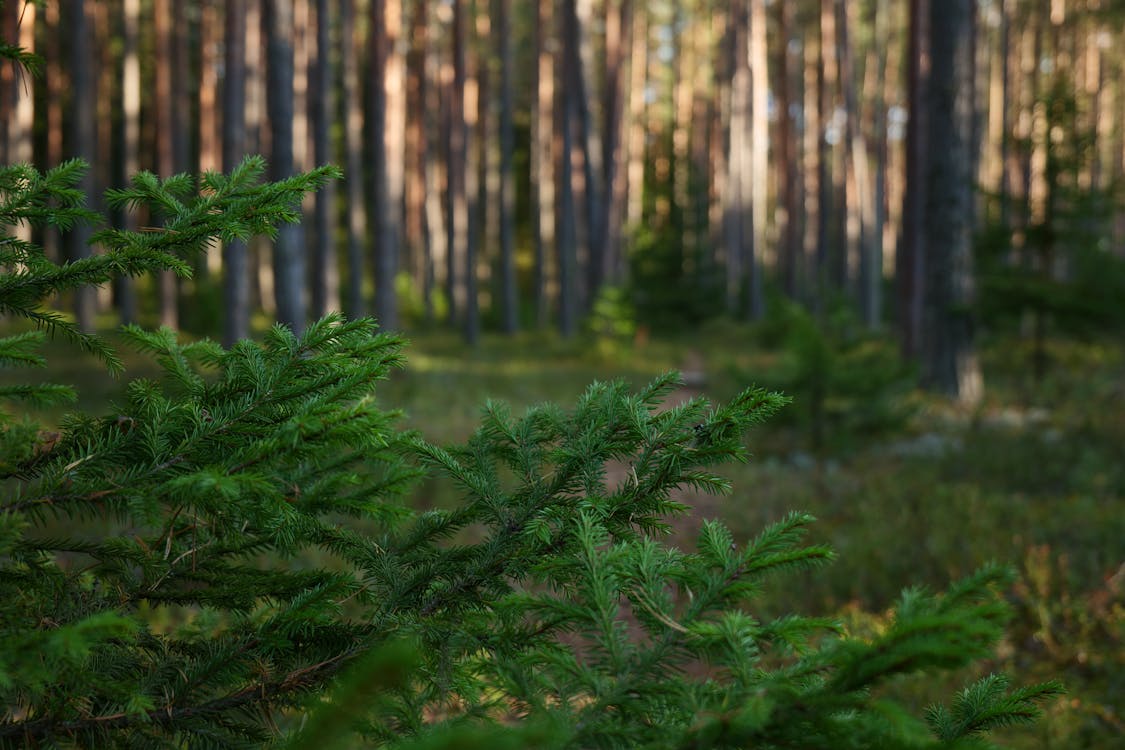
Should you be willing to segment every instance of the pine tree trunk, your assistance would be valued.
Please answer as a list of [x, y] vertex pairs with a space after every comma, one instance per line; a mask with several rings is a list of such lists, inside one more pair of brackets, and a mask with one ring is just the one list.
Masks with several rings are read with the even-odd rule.
[[[282, 179], [294, 175], [294, 56], [292, 42], [295, 32], [294, 0], [264, 0], [264, 21], [267, 32], [267, 84], [266, 97], [270, 128], [271, 179]], [[300, 334], [306, 325], [306, 309], [304, 297], [305, 273], [304, 245], [299, 225], [284, 225], [279, 228], [273, 251], [273, 278], [278, 320]]]
[[451, 44], [451, 75], [448, 82], [448, 110], [446, 130], [447, 208], [447, 244], [449, 255], [450, 314], [452, 320], [459, 323], [463, 331], [468, 331], [469, 325], [468, 275], [470, 268], [468, 254], [468, 206], [466, 189], [467, 145], [464, 99], [466, 76], [466, 10], [464, 0], [453, 0], [453, 24]]
[[561, 27], [562, 60], [566, 63], [560, 71], [556, 66], [558, 77], [556, 89], [555, 124], [556, 150], [558, 157], [556, 172], [558, 204], [556, 233], [559, 292], [559, 328], [564, 338], [576, 334], [578, 315], [577, 284], [578, 265], [577, 252], [576, 214], [573, 182], [575, 174], [573, 133], [578, 107], [574, 86], [570, 84], [568, 73], [573, 60], [577, 58], [575, 24], [573, 6], [574, 0], [563, 0]]
[[[319, 166], [333, 161], [330, 134], [335, 109], [334, 94], [334, 77], [331, 63], [332, 37], [331, 33], [333, 13], [328, 0], [315, 0], [316, 39], [315, 52], [310, 61], [309, 75], [312, 110], [314, 163]], [[335, 185], [330, 181], [315, 195], [312, 300], [313, 316], [318, 317], [340, 309], [339, 290], [339, 278], [335, 242]], [[345, 34], [350, 33], [350, 29], [342, 29]]]
[[512, 58], [511, 0], [497, 0], [497, 40], [499, 51], [501, 77], [500, 86], [500, 111], [499, 134], [500, 159], [499, 170], [499, 217], [502, 330], [510, 335], [518, 330], [518, 307], [516, 279], [514, 236], [514, 220], [515, 202], [513, 178], [513, 156], [514, 148]]
[[426, 106], [427, 84], [426, 78], [428, 2], [417, 2], [414, 7], [407, 34], [405, 56], [406, 98], [405, 102], [406, 122], [404, 134], [404, 202], [403, 247], [407, 260], [407, 269], [413, 286], [422, 293], [427, 305], [431, 305], [432, 283], [430, 279], [430, 248], [427, 234], [425, 204], [427, 193], [426, 181], [427, 149], [427, 110]]
[[581, 155], [582, 172], [581, 189], [584, 204], [585, 256], [585, 279], [574, 279], [578, 310], [587, 310], [596, 296], [604, 278], [604, 253], [602, 223], [603, 214], [601, 176], [602, 143], [590, 111], [590, 102], [593, 96], [588, 79], [592, 66], [593, 51], [590, 39], [590, 30], [592, 11], [591, 0], [565, 0], [566, 14], [564, 21], [566, 32], [564, 47], [568, 52], [567, 58], [568, 84], [573, 90], [570, 101], [574, 111], [574, 123], [577, 127], [577, 148]]
[[930, 49], [932, 65], [927, 101], [931, 153], [941, 156], [929, 161], [925, 227], [927, 238], [925, 380], [933, 388], [974, 405], [981, 396], [980, 374], [973, 346], [970, 308], [972, 297], [970, 203], [972, 199], [971, 136], [975, 102], [972, 95], [972, 0], [947, 0], [930, 6]]
[[[180, 86], [177, 81], [182, 75], [175, 70], [178, 45], [175, 39], [178, 29], [175, 28], [174, 7], [172, 0], [155, 0], [153, 7], [155, 40], [155, 113], [156, 171], [163, 180], [177, 173], [180, 127], [175, 121], [179, 108], [177, 101]], [[179, 323], [178, 308], [178, 280], [172, 271], [162, 271], [159, 275], [159, 319], [162, 326], [177, 328]], [[75, 82], [76, 90], [83, 88]]]
[[602, 234], [599, 242], [603, 248], [603, 277], [610, 284], [620, 284], [624, 277], [623, 236], [623, 224], [628, 182], [626, 170], [626, 143], [629, 124], [625, 116], [626, 95], [625, 77], [631, 53], [633, 18], [633, 0], [620, 0], [619, 3], [607, 2], [606, 15], [606, 57], [604, 102], [605, 126], [602, 161], [604, 173], [603, 181], [606, 191], [604, 215], [600, 227]]
[[795, 94], [790, 46], [793, 30], [793, 3], [777, 2], [781, 40], [781, 52], [778, 56], [777, 91], [778, 142], [779, 150], [777, 170], [779, 201], [784, 210], [784, 224], [780, 233], [780, 246], [778, 252], [778, 264], [782, 289], [790, 299], [797, 299], [798, 270], [801, 251], [802, 204], [800, 192], [800, 173], [798, 137], [798, 128], [793, 116], [793, 105]]
[[371, 54], [370, 99], [372, 106], [367, 132], [373, 155], [373, 187], [370, 214], [376, 221], [375, 274], [375, 310], [377, 318], [384, 329], [393, 330], [398, 328], [397, 296], [395, 283], [398, 270], [402, 231], [402, 209], [404, 177], [404, 150], [405, 106], [403, 60], [398, 48], [402, 27], [402, 1], [371, 2], [369, 50]]
[[[44, 9], [45, 38], [47, 42], [45, 51], [46, 63], [45, 69], [46, 99], [46, 163], [51, 165], [60, 163], [64, 157], [63, 127], [72, 127], [71, 122], [64, 126], [62, 105], [70, 85], [68, 78], [69, 58], [64, 66], [62, 53], [63, 41], [60, 26], [60, 3], [48, 3]], [[53, 261], [61, 261], [69, 251], [69, 245], [63, 246], [59, 231], [53, 227], [45, 227], [43, 238], [44, 256]], [[82, 6], [79, 1], [75, 5]], [[74, 50], [69, 48], [71, 55]]]
[[[67, 116], [69, 156], [83, 159], [91, 166], [77, 188], [90, 197], [94, 195], [94, 183], [93, 166], [97, 163], [96, 116], [96, 66], [93, 45], [93, 34], [85, 3], [80, 0], [63, 0], [60, 11], [67, 21], [70, 31], [66, 40], [72, 96]], [[88, 287], [80, 287], [74, 291], [74, 307], [77, 325], [84, 331], [91, 332], [95, 329], [96, 303], [95, 289]], [[73, 261], [91, 256], [92, 251], [89, 242], [92, 231], [88, 225], [80, 223], [66, 234], [67, 258]]]
[[644, 172], [646, 148], [645, 127], [645, 94], [649, 79], [648, 71], [649, 61], [648, 51], [649, 15], [646, 4], [642, 3], [637, 7], [632, 28], [628, 114], [625, 154], [626, 174], [625, 227], [627, 232], [634, 232], [639, 229], [643, 219], [644, 197]]
[[467, 274], [467, 304], [465, 334], [467, 344], [476, 345], [480, 335], [479, 293], [479, 277], [481, 262], [481, 248], [487, 246], [489, 202], [488, 197], [488, 154], [490, 142], [489, 121], [490, 78], [487, 60], [489, 47], [489, 34], [487, 10], [482, 3], [476, 6], [472, 25], [475, 30], [468, 48], [476, 50], [471, 66], [466, 59], [465, 114], [467, 139], [466, 160], [466, 196], [468, 203]]
[[750, 76], [752, 89], [750, 145], [751, 149], [751, 191], [752, 241], [746, 258], [748, 277], [746, 318], [759, 321], [765, 314], [765, 304], [761, 269], [768, 263], [767, 243], [769, 156], [769, 79], [767, 67], [766, 16], [765, 0], [750, 0], [749, 55]]
[[551, 50], [552, 0], [535, 0], [535, 54], [531, 124], [531, 158], [532, 221], [534, 237], [535, 273], [533, 293], [536, 306], [536, 323], [541, 329], [547, 325], [550, 313], [549, 284], [552, 252], [555, 240], [555, 212], [556, 206], [554, 164], [552, 154], [555, 92], [554, 87], [553, 57]]
[[[246, 70], [247, 0], [225, 0], [224, 5], [224, 78], [222, 92], [222, 169], [228, 173], [236, 167], [244, 156], [246, 143]], [[250, 306], [250, 274], [247, 245], [242, 240], [233, 240], [224, 245], [222, 253], [224, 273], [224, 321], [223, 336], [224, 344], [228, 346], [249, 336]]]
[[729, 16], [728, 33], [730, 37], [731, 64], [728, 70], [730, 77], [730, 109], [727, 140], [727, 187], [723, 215], [723, 238], [726, 279], [726, 309], [729, 314], [736, 314], [744, 276], [743, 263], [743, 250], [746, 240], [744, 222], [749, 213], [749, 179], [746, 155], [751, 151], [747, 136], [750, 82], [747, 61], [747, 14], [740, 0], [732, 0], [732, 11]]
[[362, 95], [359, 72], [359, 53], [355, 46], [357, 31], [355, 0], [340, 0], [340, 51], [343, 76], [342, 120], [344, 124], [345, 202], [347, 234], [346, 262], [347, 266], [346, 311], [349, 317], [354, 319], [366, 315], [366, 307], [363, 296], [363, 281], [365, 274], [368, 228], [367, 208], [364, 198], [363, 121]]
[[[848, 201], [850, 217], [849, 246], [855, 247], [854, 254], [850, 251], [847, 278], [859, 278], [859, 307], [862, 318], [868, 328], [876, 329], [879, 325], [881, 270], [881, 254], [877, 253], [876, 237], [881, 231], [881, 226], [877, 226], [867, 138], [864, 132], [857, 89], [859, 85], [854, 58], [853, 37], [850, 31], [855, 5], [839, 4], [838, 23], [841, 54], [841, 78], [847, 118], [846, 131], [852, 178], [850, 185], [854, 193], [854, 200]], [[851, 271], [858, 267], [858, 274]]]
[[907, 81], [908, 103], [908, 124], [906, 140], [906, 172], [900, 235], [896, 259], [897, 311], [903, 354], [908, 359], [919, 358], [921, 354], [924, 267], [923, 260], [926, 252], [925, 211], [927, 187], [928, 155], [930, 151], [928, 119], [925, 111], [930, 76], [928, 44], [929, 0], [911, 0], [909, 24], [909, 48]]
[[[141, 76], [138, 50], [139, 34], [140, 0], [124, 0], [121, 10], [122, 50], [122, 78], [121, 82], [122, 130], [120, 169], [118, 183], [125, 186], [140, 169], [141, 87]], [[122, 277], [116, 282], [117, 306], [123, 324], [135, 323], [137, 319], [137, 303], [135, 283], [132, 278]], [[135, 211], [124, 211], [121, 217], [121, 227], [128, 231], [135, 231], [138, 225]]]
[[[222, 36], [220, 9], [216, 0], [202, 0], [199, 11], [199, 78], [197, 102], [198, 108], [198, 148], [197, 173], [221, 169], [221, 137], [217, 107], [219, 92], [218, 72], [220, 67], [218, 55], [221, 48]], [[197, 260], [196, 273], [199, 280], [207, 280], [221, 271], [221, 253], [205, 252]]]

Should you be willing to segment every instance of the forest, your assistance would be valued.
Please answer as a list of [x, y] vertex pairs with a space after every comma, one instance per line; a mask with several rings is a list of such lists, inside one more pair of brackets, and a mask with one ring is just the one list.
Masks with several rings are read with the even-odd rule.
[[1125, 1], [1094, 0], [3, 0], [0, 12], [0, 398], [7, 402], [0, 428], [0, 594], [14, 604], [0, 619], [0, 747], [688, 747], [1119, 748], [1125, 734]]

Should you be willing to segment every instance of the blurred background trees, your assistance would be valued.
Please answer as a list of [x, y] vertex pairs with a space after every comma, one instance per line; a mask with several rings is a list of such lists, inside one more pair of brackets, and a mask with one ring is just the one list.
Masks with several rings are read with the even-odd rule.
[[[328, 160], [346, 166], [346, 184], [307, 202], [308, 224], [280, 235], [273, 246], [233, 243], [185, 284], [167, 278], [68, 301], [84, 328], [100, 313], [171, 323], [234, 340], [275, 317], [300, 329], [307, 317], [342, 307], [350, 314], [375, 313], [388, 328], [455, 325], [471, 343], [484, 331], [552, 327], [573, 335], [608, 293], [642, 330], [692, 326], [713, 317], [760, 320], [770, 288], [818, 313], [843, 303], [870, 329], [891, 331], [931, 387], [970, 399], [979, 388], [971, 342], [981, 326], [1015, 326], [1037, 341], [1053, 326], [1102, 325], [1115, 319], [1112, 278], [1119, 278], [1125, 219], [1117, 192], [1125, 161], [1122, 6], [1114, 0], [691, 0], [684, 2], [620, 0], [395, 0], [198, 0], [10, 1], [3, 3], [4, 38], [43, 55], [46, 73], [34, 79], [6, 67], [0, 79], [0, 157], [47, 167], [71, 155], [90, 160], [93, 195], [139, 168], [162, 174], [232, 165], [247, 152], [268, 154], [276, 177]], [[79, 255], [86, 246], [79, 236], [64, 244], [44, 229], [50, 252]]]

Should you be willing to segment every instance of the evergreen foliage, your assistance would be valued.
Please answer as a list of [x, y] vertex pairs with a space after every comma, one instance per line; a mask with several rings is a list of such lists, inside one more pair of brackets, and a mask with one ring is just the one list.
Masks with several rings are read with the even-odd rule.
[[[753, 598], [779, 574], [793, 575], [830, 561], [830, 549], [803, 541], [811, 517], [794, 512], [741, 546], [718, 521], [705, 524], [692, 551], [667, 544], [670, 518], [690, 511], [681, 490], [724, 494], [732, 489], [713, 467], [747, 459], [745, 432], [784, 405], [784, 397], [755, 387], [716, 407], [699, 398], [665, 409], [678, 380], [669, 374], [634, 394], [622, 383], [595, 383], [569, 411], [547, 403], [516, 418], [502, 403], [487, 403], [479, 430], [464, 446], [442, 447], [400, 430], [373, 398], [373, 386], [400, 362], [401, 340], [376, 333], [374, 322], [329, 316], [296, 336], [282, 326], [226, 350], [208, 341], [182, 343], [171, 330], [124, 329], [124, 340], [162, 365], [160, 379], [133, 381], [108, 415], [70, 415], [55, 434], [9, 420], [0, 434], [5, 485], [0, 518], [0, 696], [0, 747], [187, 747], [618, 748], [987, 748], [983, 732], [1031, 719], [1057, 684], [1011, 689], [1003, 677], [988, 676], [919, 720], [893, 699], [898, 675], [959, 668], [988, 655], [1003, 631], [1008, 570], [990, 566], [940, 594], [907, 590], [890, 625], [870, 641], [849, 637], [834, 620], [757, 612]], [[249, 160], [229, 177], [206, 175], [196, 196], [191, 179], [139, 176], [130, 190], [110, 194], [113, 205], [159, 207], [165, 226], [143, 232], [102, 231], [103, 254], [56, 266], [34, 245], [6, 238], [0, 307], [77, 341], [118, 368], [112, 349], [44, 306], [51, 294], [163, 267], [189, 274], [188, 258], [216, 238], [244, 237], [294, 219], [299, 196], [335, 174], [327, 168], [276, 183], [261, 183], [261, 160]], [[42, 176], [26, 166], [0, 171], [0, 224], [90, 221], [74, 186], [82, 166], [69, 163]], [[452, 509], [414, 513], [398, 498], [421, 469], [455, 482], [464, 501]], [[40, 365], [38, 330], [0, 340], [4, 364]], [[25, 386], [3, 395], [44, 401], [72, 396], [66, 388]]]

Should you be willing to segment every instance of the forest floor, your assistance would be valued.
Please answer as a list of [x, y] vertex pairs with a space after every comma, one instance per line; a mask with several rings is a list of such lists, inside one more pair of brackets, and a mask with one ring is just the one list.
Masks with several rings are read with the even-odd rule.
[[[1020, 581], [1008, 595], [1015, 618], [996, 659], [979, 669], [1009, 672], [1019, 684], [1059, 677], [1070, 693], [1048, 707], [1046, 719], [1029, 730], [1012, 731], [1004, 740], [1019, 750], [1125, 748], [1125, 452], [1125, 351], [1118, 342], [1052, 344], [1052, 370], [1043, 382], [1030, 381], [1023, 345], [1009, 340], [988, 344], [981, 350], [988, 396], [979, 408], [968, 413], [912, 390], [891, 394], [902, 409], [885, 411], [881, 394], [829, 403], [833, 416], [818, 447], [813, 447], [805, 392], [777, 374], [786, 372], [786, 354], [757, 340], [752, 331], [728, 326], [687, 337], [643, 342], [565, 341], [526, 333], [514, 340], [490, 336], [470, 352], [451, 334], [419, 334], [407, 350], [407, 366], [379, 388], [380, 403], [406, 412], [402, 423], [441, 444], [461, 442], [474, 430], [485, 398], [504, 398], [516, 413], [543, 400], [569, 404], [594, 380], [622, 379], [637, 388], [666, 370], [681, 369], [686, 381], [668, 404], [699, 396], [722, 402], [753, 382], [786, 390], [795, 403], [748, 437], [753, 460], [723, 470], [736, 488], [728, 497], [684, 495], [693, 512], [675, 521], [674, 544], [689, 548], [704, 518], [720, 518], [742, 542], [790, 511], [803, 510], [817, 516], [810, 541], [835, 547], [839, 560], [821, 571], [793, 574], [764, 593], [761, 617], [787, 612], [836, 615], [858, 636], [881, 628], [898, 594], [909, 585], [940, 589], [991, 559], [1014, 565]], [[45, 380], [77, 385], [82, 409], [101, 410], [120, 393], [124, 382], [102, 375], [100, 365], [63, 342], [50, 342]], [[972, 677], [963, 673], [934, 692], [921, 681], [906, 679], [894, 687], [922, 707]], [[454, 503], [454, 490], [435, 480], [424, 480], [416, 496], [427, 506]], [[126, 355], [127, 377], [154, 376], [157, 369], [142, 357]], [[0, 373], [0, 383], [26, 379], [28, 371]], [[53, 422], [58, 412], [40, 415]]]

